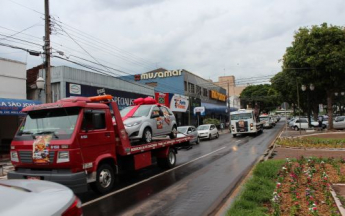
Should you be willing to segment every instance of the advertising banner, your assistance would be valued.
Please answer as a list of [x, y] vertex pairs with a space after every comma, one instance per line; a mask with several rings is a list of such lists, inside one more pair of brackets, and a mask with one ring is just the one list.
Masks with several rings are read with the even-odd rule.
[[169, 93], [160, 93], [156, 92], [155, 95], [155, 99], [157, 102], [158, 103], [163, 105], [169, 108], [170, 108], [170, 106]]
[[186, 111], [188, 108], [189, 104], [189, 100], [187, 96], [177, 95], [179, 94], [174, 94], [172, 98], [171, 97], [170, 106], [170, 110], [174, 112], [186, 112]]
[[124, 91], [105, 88], [93, 86], [83, 85], [71, 83], [66, 82], [66, 97], [81, 96], [87, 97], [96, 96], [100, 94], [108, 94], [112, 95], [120, 110], [128, 106], [134, 105], [134, 100], [138, 98], [144, 98], [148, 96], [152, 96], [153, 95], [148, 95], [129, 92]]
[[52, 139], [52, 135], [44, 135], [40, 136], [37, 136], [33, 144], [33, 153], [32, 158], [34, 163], [37, 164], [47, 164], [50, 162], [49, 153], [49, 148], [50, 140]]
[[34, 105], [41, 104], [41, 102], [39, 101], [24, 100], [18, 99], [14, 99], [0, 98], [0, 115], [24, 115], [26, 114], [21, 112], [23, 108]]
[[195, 107], [193, 111], [194, 113], [195, 116], [197, 113], [200, 113], [201, 116], [204, 116], [205, 114], [205, 107]]

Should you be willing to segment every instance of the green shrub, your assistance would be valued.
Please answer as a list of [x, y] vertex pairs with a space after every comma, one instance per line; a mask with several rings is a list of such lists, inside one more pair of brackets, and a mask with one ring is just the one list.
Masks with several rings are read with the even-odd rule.
[[217, 126], [221, 125], [220, 124], [220, 121], [217, 119], [209, 118], [207, 118], [203, 120], [203, 124], [213, 124]]

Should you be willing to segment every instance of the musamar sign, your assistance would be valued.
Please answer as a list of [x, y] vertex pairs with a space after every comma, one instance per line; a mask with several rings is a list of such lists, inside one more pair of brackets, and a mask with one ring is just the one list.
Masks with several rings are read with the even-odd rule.
[[164, 78], [177, 76], [181, 76], [182, 72], [182, 70], [169, 70], [171, 71], [166, 71], [150, 72], [142, 74], [136, 75], [134, 76], [135, 80], [136, 81], [152, 79], [160, 78]]

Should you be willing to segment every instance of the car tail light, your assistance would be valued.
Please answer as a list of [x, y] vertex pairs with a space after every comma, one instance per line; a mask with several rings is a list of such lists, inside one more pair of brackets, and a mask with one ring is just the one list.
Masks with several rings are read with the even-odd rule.
[[75, 195], [75, 199], [71, 206], [61, 215], [64, 216], [79, 216], [83, 215], [82, 211], [82, 207], [81, 202]]

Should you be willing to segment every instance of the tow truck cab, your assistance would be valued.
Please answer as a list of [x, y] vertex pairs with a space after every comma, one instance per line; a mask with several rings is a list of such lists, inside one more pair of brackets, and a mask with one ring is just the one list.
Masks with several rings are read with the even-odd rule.
[[73, 98], [63, 99], [55, 103], [45, 104], [38, 106], [29, 107], [23, 110], [27, 115], [17, 132], [11, 144], [11, 161], [16, 171], [8, 173], [8, 179], [37, 179], [53, 181], [63, 184], [71, 188], [76, 192], [87, 191], [87, 183], [96, 181], [96, 174], [98, 165], [106, 161], [111, 164], [116, 168], [116, 164], [115, 133], [110, 110], [108, 104], [98, 103], [91, 103], [89, 98], [79, 97]]

